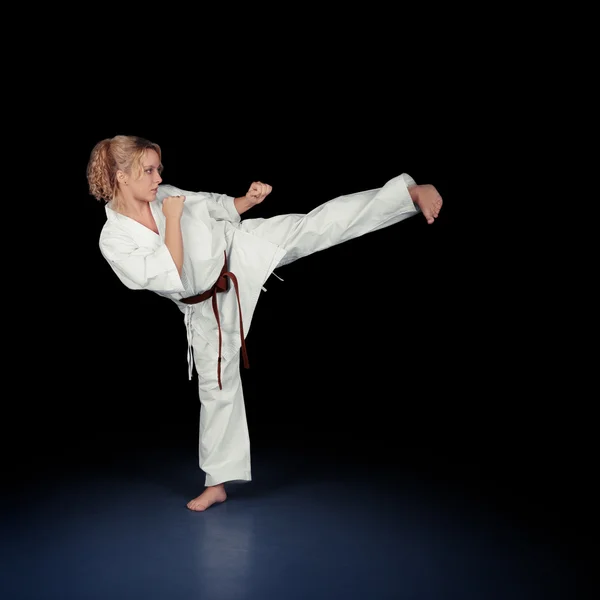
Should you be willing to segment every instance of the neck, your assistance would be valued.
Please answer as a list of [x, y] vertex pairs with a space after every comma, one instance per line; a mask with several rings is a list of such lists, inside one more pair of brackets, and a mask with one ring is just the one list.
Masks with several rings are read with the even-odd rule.
[[118, 194], [115, 199], [116, 208], [117, 212], [136, 219], [143, 217], [150, 212], [150, 207], [147, 202], [135, 200], [132, 196], [128, 197], [128, 195]]

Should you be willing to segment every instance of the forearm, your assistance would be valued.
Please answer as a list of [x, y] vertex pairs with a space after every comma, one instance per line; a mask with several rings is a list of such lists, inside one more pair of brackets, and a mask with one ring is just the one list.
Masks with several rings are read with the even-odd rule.
[[237, 211], [240, 215], [242, 214], [252, 207], [253, 205], [247, 198], [246, 196], [242, 197], [238, 197], [234, 199], [234, 204]]
[[166, 218], [165, 237], [165, 243], [177, 268], [179, 274], [181, 277], [183, 262], [183, 242], [181, 230], [180, 219]]

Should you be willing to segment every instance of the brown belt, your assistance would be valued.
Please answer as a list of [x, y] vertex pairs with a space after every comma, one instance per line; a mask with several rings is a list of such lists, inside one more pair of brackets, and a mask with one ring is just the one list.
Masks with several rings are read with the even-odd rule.
[[231, 279], [235, 288], [238, 304], [240, 328], [241, 345], [245, 368], [249, 369], [249, 364], [244, 335], [241, 306], [239, 294], [239, 290], [237, 278], [233, 273], [228, 271], [227, 255], [224, 251], [224, 265], [216, 282], [209, 290], [197, 295], [180, 299], [180, 301], [186, 304], [196, 304], [212, 298], [212, 305], [214, 314], [217, 322], [219, 335], [219, 352], [217, 369], [219, 388], [222, 389], [221, 376], [221, 361], [222, 337], [220, 321], [217, 303], [217, 293], [221, 293], [228, 290], [228, 283], [227, 278]]

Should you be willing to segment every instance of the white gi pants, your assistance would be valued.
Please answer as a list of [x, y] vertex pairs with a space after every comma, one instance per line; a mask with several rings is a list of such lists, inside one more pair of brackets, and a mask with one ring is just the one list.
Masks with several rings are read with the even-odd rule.
[[[306, 214], [287, 214], [269, 218], [247, 219], [238, 224], [243, 231], [262, 237], [286, 250], [286, 254], [278, 266], [288, 264], [300, 258], [391, 225], [418, 213], [407, 191], [407, 185], [415, 182], [407, 176], [398, 176], [381, 188], [338, 197], [322, 204]], [[240, 372], [240, 352], [229, 360], [222, 359], [221, 366], [222, 389], [219, 389], [217, 377], [217, 358], [213, 349], [196, 334], [193, 338], [194, 359], [199, 381], [200, 413], [199, 465], [206, 475], [205, 485], [210, 486], [232, 481], [251, 481], [250, 442]], [[244, 273], [235, 273], [240, 280]]]

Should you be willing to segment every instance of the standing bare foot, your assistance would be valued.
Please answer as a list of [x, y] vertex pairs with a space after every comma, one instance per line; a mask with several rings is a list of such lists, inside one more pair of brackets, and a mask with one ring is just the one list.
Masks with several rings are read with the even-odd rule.
[[187, 506], [190, 510], [197, 511], [204, 511], [212, 505], [216, 503], [220, 503], [225, 501], [227, 497], [223, 483], [218, 485], [207, 487], [201, 495], [188, 502]]

